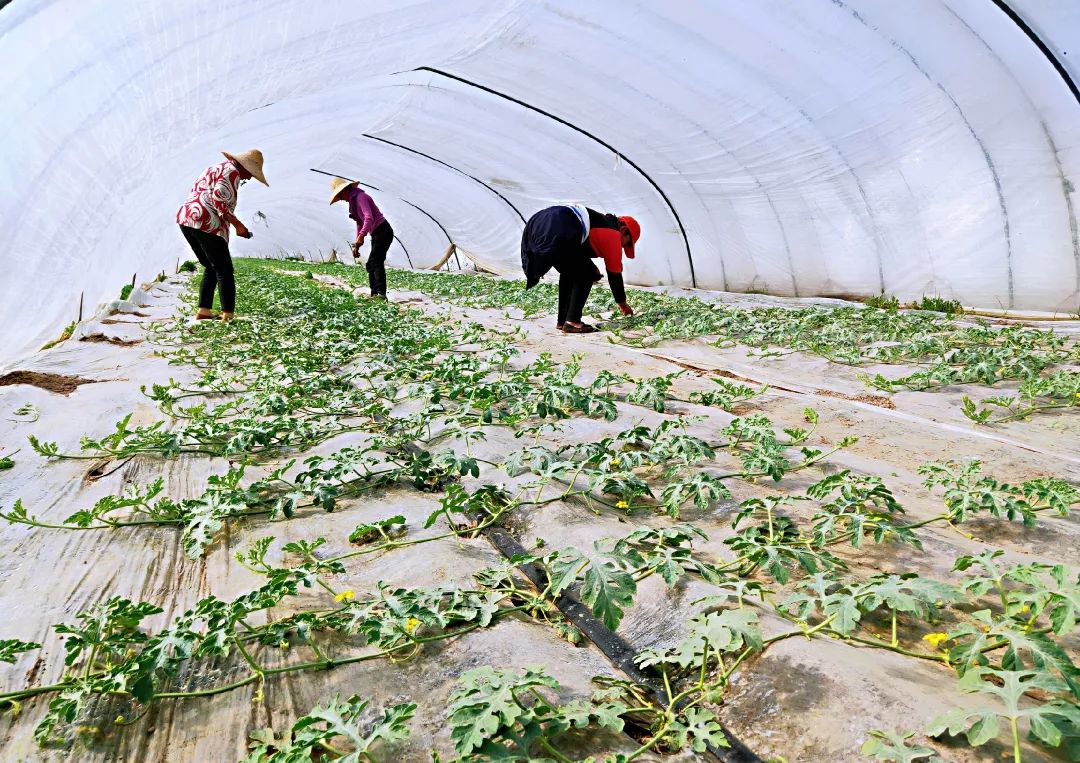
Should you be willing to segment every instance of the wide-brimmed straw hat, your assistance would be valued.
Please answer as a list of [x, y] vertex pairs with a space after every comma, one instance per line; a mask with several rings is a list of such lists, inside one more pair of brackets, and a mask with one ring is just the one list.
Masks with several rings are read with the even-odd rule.
[[264, 161], [262, 151], [255, 149], [233, 155], [228, 152], [222, 152], [226, 158], [241, 166], [251, 174], [256, 179], [268, 187], [268, 183], [262, 170]]
[[358, 185], [358, 181], [351, 181], [338, 177], [334, 177], [331, 181], [331, 196], [330, 203], [331, 205], [339, 201], [343, 192], [349, 188]]

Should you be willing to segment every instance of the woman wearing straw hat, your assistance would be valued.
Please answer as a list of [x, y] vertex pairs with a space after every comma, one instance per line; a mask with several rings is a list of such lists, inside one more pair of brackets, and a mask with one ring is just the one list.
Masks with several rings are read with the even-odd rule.
[[210, 319], [216, 317], [212, 312], [215, 290], [219, 291], [223, 320], [232, 320], [235, 307], [235, 283], [228, 243], [230, 224], [242, 238], [249, 238], [253, 235], [234, 214], [239, 184], [253, 177], [268, 186], [263, 171], [263, 156], [260, 150], [252, 150], [234, 155], [223, 151], [227, 160], [208, 167], [196, 181], [188, 197], [177, 212], [176, 221], [199, 262], [204, 266], [197, 319]]
[[371, 249], [366, 266], [372, 298], [387, 298], [387, 284], [385, 266], [386, 255], [394, 237], [394, 231], [369, 195], [359, 188], [359, 181], [351, 181], [336, 176], [331, 182], [331, 205], [343, 199], [347, 200], [349, 211], [349, 217], [355, 221], [357, 226], [357, 235], [352, 247], [352, 255], [355, 261], [359, 255], [359, 248], [364, 243], [366, 236], [371, 235]]

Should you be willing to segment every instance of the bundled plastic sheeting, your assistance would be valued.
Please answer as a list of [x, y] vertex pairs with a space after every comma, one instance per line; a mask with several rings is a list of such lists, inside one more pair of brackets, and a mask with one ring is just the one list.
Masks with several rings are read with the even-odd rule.
[[368, 2], [93, 0], [14, 0], [0, 10], [3, 173], [0, 195], [3, 361], [35, 346], [76, 315], [81, 293], [91, 306], [114, 295], [133, 273], [146, 279], [190, 256], [173, 221], [176, 209], [198, 174], [224, 151], [263, 150], [270, 189], [250, 183], [241, 190], [238, 212], [256, 236], [231, 243], [234, 256], [342, 249], [353, 232], [342, 208], [327, 205], [328, 179], [311, 167], [367, 182], [398, 233], [390, 264], [425, 268], [437, 261], [451, 241], [489, 270], [514, 273], [523, 219], [547, 204], [571, 200], [640, 219], [644, 228], [638, 258], [626, 268], [628, 281], [800, 295], [939, 295], [978, 307], [1069, 312], [1080, 309], [1080, 263], [1074, 190], [1080, 178], [1080, 107], [1066, 79], [1078, 71], [1066, 51], [1080, 36], [1080, 18], [1071, 0], [992, 2], [984, 0], [846, 0], [683, 3], [390, 1]]

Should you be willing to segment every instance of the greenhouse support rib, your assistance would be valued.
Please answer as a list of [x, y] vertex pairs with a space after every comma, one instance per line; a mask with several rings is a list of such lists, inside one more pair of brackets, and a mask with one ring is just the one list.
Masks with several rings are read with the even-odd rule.
[[580, 127], [558, 116], [510, 95], [501, 92], [489, 87], [443, 70], [422, 65], [412, 71], [423, 71], [449, 78], [512, 102], [549, 118], [593, 140], [614, 153], [640, 174], [654, 189], [658, 193], [677, 223], [684, 245], [690, 271], [691, 285], [697, 289], [696, 272], [687, 233], [682, 221], [673, 203], [657, 182], [640, 166], [603, 139]]

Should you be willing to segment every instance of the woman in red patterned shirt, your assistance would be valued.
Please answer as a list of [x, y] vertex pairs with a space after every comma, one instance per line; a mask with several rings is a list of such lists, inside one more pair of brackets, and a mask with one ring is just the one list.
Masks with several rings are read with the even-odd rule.
[[253, 235], [234, 214], [239, 184], [253, 177], [268, 186], [263, 171], [263, 154], [257, 149], [234, 155], [223, 151], [226, 161], [208, 167], [196, 181], [188, 197], [177, 212], [176, 221], [199, 262], [204, 266], [197, 319], [210, 319], [215, 317], [212, 311], [215, 290], [219, 290], [223, 320], [232, 320], [235, 308], [235, 283], [228, 243], [230, 224], [242, 238], [249, 238]]

